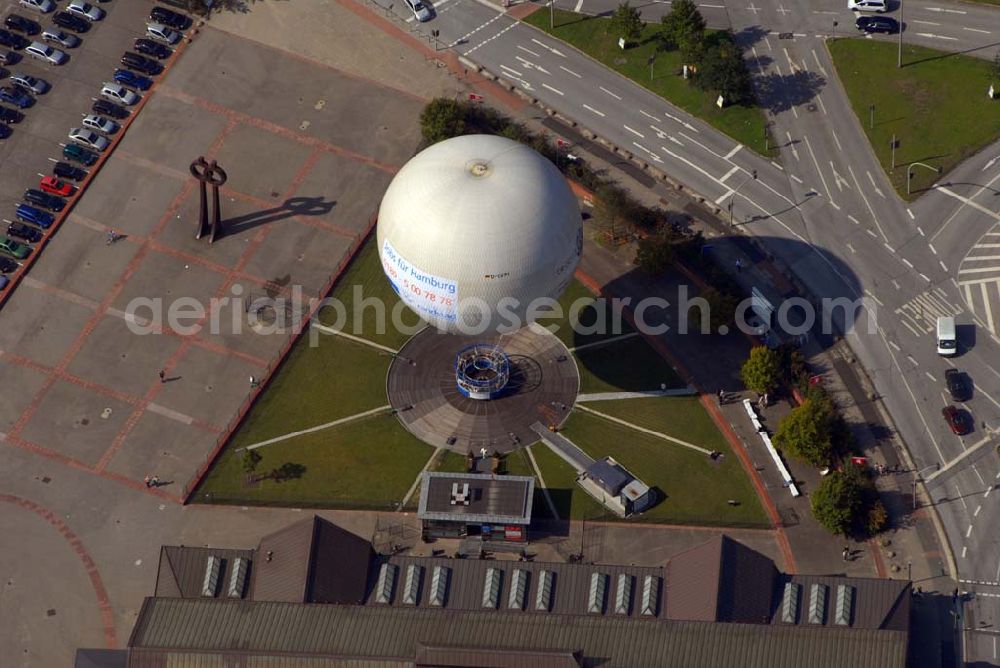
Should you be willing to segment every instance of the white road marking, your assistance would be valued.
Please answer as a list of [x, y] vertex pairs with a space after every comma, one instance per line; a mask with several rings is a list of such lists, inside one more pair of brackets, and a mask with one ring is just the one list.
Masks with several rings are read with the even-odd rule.
[[945, 36], [941, 36], [929, 33], [915, 33], [919, 36], [925, 37], [933, 39], [938, 39], [950, 41], [958, 41], [958, 39], [956, 38]]
[[724, 200], [734, 193], [734, 189], [729, 189], [713, 201], [717, 205], [721, 205]]
[[996, 331], [988, 292], [986, 283], [980, 284], [981, 292], [985, 308], [988, 326], [991, 331]]
[[578, 1], [574, 9], [575, 14], [576, 13], [581, 13], [581, 8], [582, 10], [584, 0], [578, 0]]
[[664, 161], [656, 153], [644, 146], [636, 142], [633, 142], [633, 145], [650, 155], [653, 160], [658, 163], [662, 163]]
[[872, 237], [877, 239], [878, 235], [872, 230], [867, 228], [865, 228], [865, 232], [871, 236]]
[[866, 170], [866, 173], [873, 187], [877, 194], [884, 198], [886, 197], [878, 187], [871, 173]]
[[551, 91], [556, 93], [561, 96], [565, 95], [564, 94], [563, 92], [545, 83], [542, 83], [542, 87], [543, 87]]
[[889, 340], [888, 343], [890, 346], [898, 352], [901, 351], [901, 347], [893, 341]]
[[939, 263], [942, 268], [945, 272], [948, 272], [948, 269], [944, 262], [941, 260], [939, 260]]
[[851, 244], [847, 243], [846, 246], [850, 251], [852, 254], [856, 254], [856, 250], [855, 249]]
[[963, 546], [961, 556], [962, 560], [963, 559], [966, 557], [967, 547], [965, 546]]
[[791, 178], [795, 181], [800, 184], [800, 185], [804, 183], [800, 178], [793, 174], [790, 174], [790, 178]]
[[[818, 68], [821, 73], [822, 73], [824, 77], [828, 78], [827, 72], [822, 65], [818, 57], [817, 53], [815, 49], [813, 49], [812, 52]], [[836, 14], [836, 12], [829, 12], [833, 14]]]
[[831, 160], [829, 163], [837, 186], [839, 191], [843, 192], [843, 186], [846, 186], [850, 191], [851, 187], [850, 185], [836, 170], [833, 161]]
[[831, 204], [832, 205], [836, 206], [833, 200], [831, 191], [830, 191], [824, 176], [813, 151], [807, 135], [803, 135], [803, 138], [806, 144], [808, 150], [811, 156], [817, 171], [819, 174], [828, 198]]
[[737, 144], [729, 153], [725, 155], [725, 160], [729, 160], [738, 152], [743, 148], [743, 144]]
[[913, 23], [918, 24], [937, 26], [938, 26], [942, 25], [940, 23], [920, 20], [912, 20]]
[[501, 69], [511, 73], [516, 77], [521, 77], [524, 75], [520, 71], [516, 70], [505, 65], [500, 65]]
[[561, 65], [559, 67], [566, 72], [577, 78], [583, 78], [581, 75]]
[[927, 11], [950, 13], [964, 15], [968, 13], [965, 11], [943, 8], [929, 7], [925, 9], [929, 10]]
[[847, 218], [852, 221], [855, 225], [860, 225], [860, 221], [853, 216], [848, 214]]
[[917, 229], [920, 235], [920, 236], [924, 237], [925, 235], [925, 234], [921, 227], [918, 226]]
[[730, 170], [726, 172], [726, 174], [722, 176], [719, 180], [720, 183], [725, 182], [729, 178], [735, 173], [740, 170], [740, 166], [733, 166]]
[[630, 132], [641, 138], [645, 138], [645, 136], [641, 133], [635, 130], [627, 125], [623, 125], [624, 129], [625, 129]]
[[993, 166], [997, 161], [1000, 156], [998, 156], [990, 159], [981, 170], [981, 171], [985, 171]]
[[983, 505], [979, 504], [973, 514], [973, 517], [977, 517], [981, 510]]
[[640, 109], [639, 112], [645, 116], [650, 119], [658, 122], [660, 120], [659, 117], [653, 115], [645, 111]]
[[992, 32], [985, 30], [977, 29], [973, 28], [963, 27], [962, 29], [966, 31], [989, 35]]
[[539, 57], [542, 55], [525, 47], [520, 44], [515, 47], [530, 54], [534, 56]]
[[586, 109], [602, 117], [604, 117], [607, 115], [605, 113], [593, 108], [586, 104], [581, 105]]
[[913, 357], [911, 355], [907, 355], [906, 357], [915, 367], [919, 367], [919, 362]]
[[932, 246], [934, 245], [929, 243], [928, 246], [932, 253], [936, 255], [937, 255], [937, 252], [934, 246]]
[[915, 220], [915, 217], [911, 210], [908, 207], [906, 210], [911, 220]]
[[550, 46], [542, 42], [535, 38], [532, 38], [531, 41], [552, 53], [561, 57], [567, 57], [557, 49]]
[[925, 274], [923, 273], [919, 273], [919, 276], [924, 280], [929, 283], [932, 283], [931, 279]]
[[970, 524], [965, 535], [966, 538], [969, 538], [971, 534], [973, 526]]
[[615, 98], [622, 101], [622, 97], [616, 94], [601, 86], [602, 87], [599, 87], [602, 91]]
[[848, 164], [848, 169], [856, 186], [872, 217], [872, 219], [883, 238], [887, 240], [887, 237], [882, 229], [880, 224], [870, 203], [864, 193], [853, 171], [852, 167]]

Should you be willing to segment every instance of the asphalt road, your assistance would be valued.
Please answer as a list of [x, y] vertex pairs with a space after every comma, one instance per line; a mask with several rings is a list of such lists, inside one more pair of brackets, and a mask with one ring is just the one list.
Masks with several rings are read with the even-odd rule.
[[[819, 297], [864, 299], [864, 307], [848, 325], [848, 340], [884, 399], [923, 479], [944, 521], [963, 587], [972, 593], [966, 605], [967, 659], [997, 662], [993, 626], [1000, 618], [1000, 494], [990, 495], [1000, 476], [993, 429], [1000, 425], [1000, 269], [1000, 189], [1000, 143], [972, 157], [911, 206], [898, 199], [878, 164], [837, 80], [823, 40], [833, 32], [833, 19], [853, 32], [853, 16], [840, 2], [730, 2], [725, 10], [702, 6], [709, 23], [722, 28], [728, 23], [747, 49], [759, 94], [773, 121], [772, 133], [782, 144], [780, 162], [772, 163], [558, 41], [472, 0], [438, 2], [436, 19], [416, 30], [439, 29], [441, 41], [589, 129], [626, 149], [725, 209], [732, 200], [734, 222], [758, 237]], [[1000, 11], [986, 6], [907, 1], [904, 40], [990, 58], [1000, 32]], [[944, 371], [953, 366], [970, 373], [976, 390], [965, 406], [977, 425], [970, 435], [955, 437], [943, 422]], [[960, 324], [961, 354], [950, 360], [936, 355], [933, 330], [940, 315], [955, 315]], [[607, 0], [587, 0], [572, 7], [599, 14], [613, 4]], [[666, 2], [641, 6], [646, 19], [666, 10]]]

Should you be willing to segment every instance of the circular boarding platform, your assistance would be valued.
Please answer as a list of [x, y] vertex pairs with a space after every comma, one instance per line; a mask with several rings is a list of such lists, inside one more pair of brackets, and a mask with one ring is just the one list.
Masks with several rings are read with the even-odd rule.
[[[579, 390], [579, 376], [575, 361], [566, 347], [557, 337], [540, 326], [528, 326], [512, 334], [471, 336], [441, 333], [431, 326], [414, 335], [402, 348], [390, 366], [387, 381], [388, 400], [404, 427], [424, 442], [436, 447], [444, 447], [462, 454], [472, 452], [478, 455], [482, 448], [503, 453], [537, 442], [540, 438], [531, 428], [536, 422], [546, 426], [560, 426], [568, 416]], [[502, 394], [496, 398], [485, 400], [465, 397], [456, 382], [456, 356], [471, 345], [493, 345], [502, 348], [509, 361], [509, 378]]]

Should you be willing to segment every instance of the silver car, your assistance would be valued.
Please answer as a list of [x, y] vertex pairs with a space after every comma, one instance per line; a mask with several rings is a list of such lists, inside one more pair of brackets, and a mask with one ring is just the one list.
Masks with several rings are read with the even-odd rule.
[[111, 101], [129, 106], [136, 104], [141, 99], [138, 94], [116, 83], [105, 82], [100, 92], [101, 96]]
[[41, 95], [48, 91], [51, 87], [49, 83], [36, 77], [22, 73], [15, 73], [10, 78], [10, 82], [37, 95]]
[[155, 23], [151, 23], [147, 25], [147, 34], [148, 36], [166, 43], [170, 45], [175, 45], [181, 38], [181, 34], [173, 30], [162, 24]]
[[54, 43], [66, 48], [75, 48], [81, 43], [81, 39], [77, 36], [54, 27], [48, 27], [41, 34], [41, 38], [46, 42]]
[[429, 21], [432, 17], [430, 9], [420, 0], [404, 0], [406, 4], [412, 12], [417, 21], [422, 22]]
[[25, 52], [29, 55], [37, 59], [42, 60], [54, 65], [60, 65], [64, 63], [68, 60], [68, 55], [64, 52], [47, 45], [40, 42], [35, 41], [25, 48]]
[[25, 7], [44, 13], [52, 12], [55, 8], [55, 3], [51, 0], [20, 0], [19, 4]]
[[104, 151], [110, 145], [110, 141], [106, 138], [91, 130], [80, 128], [73, 128], [69, 133], [68, 138], [87, 147], [100, 151]]
[[108, 135], [116, 133], [120, 127], [116, 122], [98, 115], [92, 114], [83, 117], [82, 124], [86, 127]]
[[72, 0], [66, 8], [67, 12], [91, 21], [100, 21], [105, 17], [106, 13], [103, 9], [97, 8], [82, 0]]

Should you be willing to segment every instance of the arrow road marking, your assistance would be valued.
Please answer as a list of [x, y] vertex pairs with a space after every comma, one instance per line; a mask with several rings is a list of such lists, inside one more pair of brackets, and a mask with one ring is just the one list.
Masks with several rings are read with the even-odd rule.
[[531, 41], [554, 54], [564, 58], [566, 57], [563, 53], [556, 49], [552, 47], [547, 45], [540, 41], [534, 38], [533, 37]]
[[869, 179], [876, 193], [881, 197], [885, 198], [885, 196], [881, 190], [878, 187], [875, 181], [870, 172], [866, 171]]
[[851, 187], [849, 182], [840, 175], [835, 168], [833, 162], [829, 160], [830, 167], [835, 179], [835, 182], [838, 188], [838, 191], [842, 192], [845, 185], [850, 191]]
[[986, 164], [981, 170], [981, 171], [985, 171], [990, 168], [996, 163], [999, 158], [1000, 160], [1000, 155], [989, 160]]
[[791, 137], [790, 132], [786, 131], [786, 135], [788, 139], [788, 144], [791, 148], [792, 153], [796, 160], [798, 160], [799, 156], [796, 148]]

